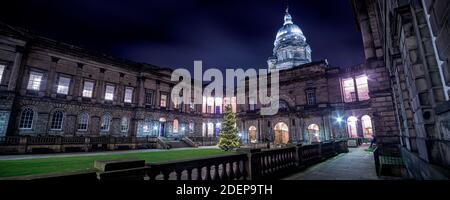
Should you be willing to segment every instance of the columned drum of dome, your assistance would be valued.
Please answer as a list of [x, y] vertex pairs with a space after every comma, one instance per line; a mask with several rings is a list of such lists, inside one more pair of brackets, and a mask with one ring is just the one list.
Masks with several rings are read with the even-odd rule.
[[268, 66], [270, 71], [276, 70], [280, 70], [292, 68], [297, 66], [311, 62], [311, 49], [309, 45], [306, 41], [306, 38], [303, 33], [301, 29], [297, 25], [293, 23], [292, 18], [287, 9], [286, 10], [283, 26], [278, 30], [274, 44], [273, 55], [268, 60]]

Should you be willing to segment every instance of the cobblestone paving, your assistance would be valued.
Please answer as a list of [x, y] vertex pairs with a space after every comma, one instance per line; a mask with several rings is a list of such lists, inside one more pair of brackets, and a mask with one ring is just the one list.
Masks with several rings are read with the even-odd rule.
[[285, 178], [285, 180], [377, 180], [379, 179], [376, 174], [373, 155], [372, 152], [366, 151], [367, 145], [359, 148], [351, 148], [349, 153], [341, 154], [322, 163], [312, 166], [308, 168], [304, 171]]

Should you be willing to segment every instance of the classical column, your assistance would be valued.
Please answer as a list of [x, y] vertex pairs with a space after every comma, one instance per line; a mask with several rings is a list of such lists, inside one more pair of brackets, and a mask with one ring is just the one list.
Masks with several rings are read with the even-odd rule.
[[51, 59], [51, 63], [49, 67], [49, 71], [48, 73], [46, 87], [46, 91], [45, 95], [49, 97], [52, 97], [53, 92], [54, 93], [53, 89], [55, 88], [56, 70], [57, 63], [59, 60], [59, 58], [53, 57]]
[[105, 90], [104, 81], [104, 72], [100, 72], [99, 75], [99, 77], [97, 81], [96, 82], [96, 87], [95, 85], [96, 90], [95, 94], [96, 93], [95, 97], [92, 97], [97, 99], [97, 102], [103, 102], [104, 99], [103, 98], [104, 88]]
[[73, 98], [78, 100], [81, 101], [83, 86], [82, 70], [84, 65], [80, 63], [78, 63], [77, 66], [76, 77], [75, 75], [73, 79], [74, 83], [73, 85], [73, 89], [71, 93], [71, 94], [73, 97]]
[[139, 77], [138, 78], [138, 107], [144, 107], [145, 103], [145, 90], [144, 86], [145, 82], [145, 77], [141, 76]]
[[12, 66], [11, 74], [9, 80], [8, 91], [15, 91], [19, 74], [20, 69], [22, 62], [24, 48], [19, 46], [16, 46], [16, 55], [14, 61], [13, 68]]

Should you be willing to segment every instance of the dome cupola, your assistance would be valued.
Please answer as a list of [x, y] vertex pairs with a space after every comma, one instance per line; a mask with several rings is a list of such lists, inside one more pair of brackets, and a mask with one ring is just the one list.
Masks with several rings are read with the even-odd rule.
[[268, 61], [269, 69], [285, 69], [295, 67], [307, 63], [311, 63], [311, 51], [310, 47], [306, 42], [306, 38], [298, 25], [294, 24], [292, 17], [289, 12], [288, 7], [285, 12], [284, 21], [283, 25], [278, 31], [275, 38], [274, 45], [273, 54]]

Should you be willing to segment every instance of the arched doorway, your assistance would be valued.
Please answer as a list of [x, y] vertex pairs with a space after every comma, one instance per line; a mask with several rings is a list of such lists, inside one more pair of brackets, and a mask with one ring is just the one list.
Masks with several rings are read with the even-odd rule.
[[172, 133], [174, 134], [178, 134], [179, 132], [179, 123], [177, 119], [174, 119], [172, 129]]
[[274, 128], [275, 144], [287, 144], [289, 141], [289, 131], [288, 127], [285, 123], [281, 122], [280, 122], [276, 124]]
[[357, 118], [353, 116], [352, 116], [347, 119], [347, 123], [348, 129], [349, 137], [354, 138], [358, 137], [357, 130]]
[[309, 140], [311, 143], [316, 142], [320, 142], [320, 129], [318, 125], [316, 124], [310, 124], [308, 127], [308, 132]]
[[361, 119], [362, 123], [363, 133], [364, 138], [367, 138], [372, 139], [373, 135], [372, 124], [370, 116], [366, 115], [364, 115]]
[[250, 143], [257, 143], [257, 128], [254, 126], [250, 126], [252, 127], [249, 127], [248, 135]]
[[160, 124], [159, 131], [159, 136], [161, 137], [165, 137], [165, 135], [166, 137], [165, 132], [166, 118], [162, 117], [159, 119]]

